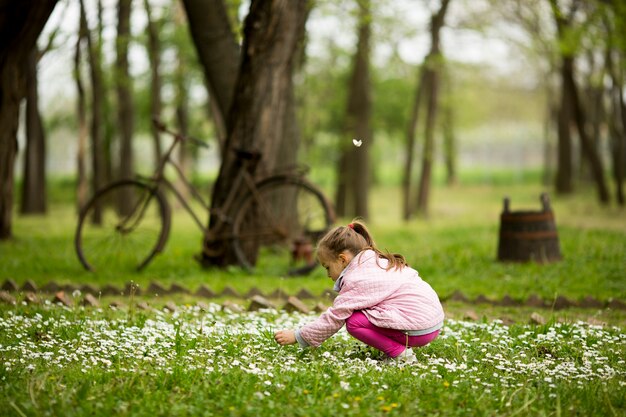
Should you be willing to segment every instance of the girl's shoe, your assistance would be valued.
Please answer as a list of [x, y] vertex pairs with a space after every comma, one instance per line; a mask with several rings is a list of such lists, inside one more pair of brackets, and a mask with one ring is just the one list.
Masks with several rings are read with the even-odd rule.
[[411, 348], [407, 348], [401, 354], [394, 358], [389, 357], [383, 360], [383, 363], [390, 364], [398, 364], [396, 365], [404, 364], [408, 364], [418, 361], [414, 352]]

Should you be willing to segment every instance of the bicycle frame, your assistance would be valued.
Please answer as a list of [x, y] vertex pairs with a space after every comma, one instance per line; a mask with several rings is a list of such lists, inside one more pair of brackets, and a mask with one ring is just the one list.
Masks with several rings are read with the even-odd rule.
[[[231, 190], [223, 204], [217, 209], [212, 209], [200, 194], [196, 188], [188, 181], [179, 165], [171, 158], [173, 151], [179, 143], [188, 138], [167, 129], [163, 125], [159, 129], [175, 137], [174, 141], [160, 159], [158, 167], [152, 177], [142, 178], [145, 181], [154, 184], [155, 188], [159, 189], [164, 185], [171, 191], [183, 207], [190, 215], [196, 224], [208, 240], [216, 239], [216, 234], [206, 226], [182, 194], [165, 175], [165, 169], [167, 165], [171, 165], [174, 169], [178, 178], [182, 183], [187, 191], [191, 192], [191, 197], [203, 207], [209, 215], [216, 215], [221, 223], [227, 223], [230, 218], [223, 213], [227, 213], [236, 200], [237, 192], [244, 183], [252, 194], [256, 194], [255, 182], [244, 165], [239, 169]], [[202, 141], [194, 140], [203, 146], [207, 146]]]

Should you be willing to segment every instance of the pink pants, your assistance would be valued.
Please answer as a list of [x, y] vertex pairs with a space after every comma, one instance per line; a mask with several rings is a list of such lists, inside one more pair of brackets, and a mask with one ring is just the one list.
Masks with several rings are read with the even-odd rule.
[[425, 346], [436, 338], [440, 331], [438, 330], [428, 334], [416, 336], [407, 336], [403, 331], [394, 329], [383, 328], [373, 325], [361, 311], [355, 311], [346, 321], [346, 328], [349, 334], [368, 345], [382, 351], [390, 357], [396, 357], [404, 351], [407, 345], [410, 347], [418, 347]]

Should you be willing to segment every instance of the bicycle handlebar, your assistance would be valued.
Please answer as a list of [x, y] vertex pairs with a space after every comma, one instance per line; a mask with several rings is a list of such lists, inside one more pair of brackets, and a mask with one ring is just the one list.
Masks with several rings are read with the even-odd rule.
[[185, 141], [189, 141], [193, 142], [197, 145], [205, 148], [209, 148], [209, 145], [205, 142], [199, 139], [195, 138], [191, 136], [185, 136], [179, 133], [169, 130], [165, 124], [157, 117], [153, 115], [152, 121], [154, 125], [158, 130], [171, 135], [180, 140]]

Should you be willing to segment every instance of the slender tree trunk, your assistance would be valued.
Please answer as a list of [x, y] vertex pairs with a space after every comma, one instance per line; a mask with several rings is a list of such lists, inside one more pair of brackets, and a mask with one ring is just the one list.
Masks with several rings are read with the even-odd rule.
[[347, 175], [348, 185], [345, 190], [346, 201], [352, 204], [347, 205], [345, 215], [356, 216], [366, 219], [369, 215], [368, 206], [368, 198], [371, 172], [370, 174], [369, 153], [372, 145], [371, 118], [371, 102], [369, 65], [371, 26], [371, 6], [369, 0], [358, 1], [359, 9], [358, 40], [356, 53], [354, 57], [347, 108], [346, 121], [346, 131], [361, 143], [360, 147], [351, 146], [350, 138], [346, 140], [347, 144], [341, 146], [347, 154], [345, 158], [346, 166], [342, 167], [341, 175]]
[[[134, 113], [132, 95], [132, 82], [129, 71], [128, 52], [131, 38], [130, 27], [130, 20], [132, 5], [132, 0], [118, 0], [118, 20], [116, 44], [116, 59], [115, 78], [117, 97], [117, 117], [119, 130], [120, 150], [120, 161], [118, 177], [123, 179], [132, 178], [134, 174], [133, 163], [133, 150], [132, 146], [134, 117]], [[123, 198], [119, 203], [121, 212], [129, 212], [131, 208], [132, 199], [129, 194], [127, 198]]]
[[412, 198], [412, 183], [416, 136], [416, 132], [419, 119], [419, 113], [422, 100], [426, 72], [424, 66], [421, 66], [418, 73], [418, 79], [412, 108], [408, 123], [407, 136], [406, 156], [403, 179], [403, 219], [409, 221], [414, 210], [414, 201]]
[[442, 62], [443, 58], [440, 49], [440, 33], [441, 29], [444, 25], [445, 17], [450, 0], [442, 0], [440, 10], [431, 18], [431, 50], [426, 59], [425, 78], [429, 81], [426, 83], [427, 93], [427, 102], [425, 130], [425, 140], [422, 161], [422, 168], [418, 190], [416, 210], [422, 215], [427, 216], [429, 211], [430, 189], [432, 181], [432, 167], [435, 155], [435, 143], [434, 136], [438, 109], [439, 91], [439, 79], [442, 68]]
[[[156, 21], [153, 15], [149, 0], [144, 0], [144, 6], [148, 20], [147, 25], [148, 39], [147, 48], [150, 64], [151, 76], [150, 107], [151, 117], [155, 117], [160, 118], [162, 108], [161, 87], [162, 83], [161, 78], [160, 64], [161, 56], [161, 43], [159, 37], [160, 27], [160, 23]], [[157, 164], [162, 154], [160, 136], [160, 132], [152, 122], [151, 125], [151, 132], [154, 143], [155, 164]]]
[[573, 102], [573, 93], [570, 88], [570, 84], [565, 81], [569, 78], [567, 74], [573, 72], [573, 58], [569, 57], [564, 57], [562, 62], [561, 73], [561, 98], [560, 107], [558, 111], [558, 150], [556, 184], [556, 191], [560, 194], [568, 194], [573, 191], [572, 176], [573, 172], [572, 163], [572, 143], [570, 126], [573, 116], [572, 100]]
[[601, 203], [607, 204], [610, 199], [605, 177], [603, 165], [596, 146], [595, 146], [586, 129], [586, 116], [581, 104], [574, 79], [573, 72], [570, 72], [566, 81], [569, 86], [568, 88], [572, 91], [572, 95], [575, 120], [585, 157], [589, 162], [594, 181], [595, 181], [599, 199]]
[[92, 98], [93, 103], [92, 106], [95, 118], [96, 109], [98, 112], [97, 118], [98, 125], [93, 127], [100, 130], [99, 134], [102, 151], [99, 178], [101, 184], [109, 183], [115, 179], [114, 167], [113, 162], [119, 163], [119, 155], [112, 156], [114, 146], [115, 138], [119, 133], [119, 128], [115, 111], [115, 106], [111, 99], [108, 92], [114, 89], [114, 80], [110, 84], [104, 75], [105, 71], [110, 72], [115, 69], [108, 68], [104, 58], [105, 41], [104, 32], [106, 24], [104, 19], [105, 15], [105, 8], [103, 5], [103, 0], [97, 0], [97, 17], [96, 34], [94, 46], [94, 57], [93, 62], [96, 63], [94, 81], [97, 77], [97, 84], [92, 82], [93, 97]]
[[353, 182], [351, 175], [355, 172], [349, 160], [350, 155], [347, 149], [341, 149], [341, 148], [346, 146], [340, 143], [340, 155], [337, 162], [336, 171], [337, 175], [335, 191], [335, 211], [338, 217], [347, 217], [349, 214], [349, 207], [354, 207], [354, 204], [352, 200], [353, 194], [348, 191], [350, 186]]
[[[610, 23], [605, 25], [609, 32], [609, 38], [610, 40], [605, 53], [605, 63], [606, 69], [611, 81], [611, 88], [609, 92], [610, 101], [610, 105], [607, 116], [610, 136], [612, 169], [613, 177], [615, 184], [615, 195], [617, 203], [622, 207], [626, 204], [624, 190], [624, 180], [626, 168], [626, 105], [624, 101], [623, 87], [623, 73], [619, 65], [615, 65], [613, 57], [613, 34]], [[619, 53], [616, 54], [619, 62]]]
[[85, 91], [83, 83], [83, 78], [81, 68], [81, 51], [83, 42], [88, 35], [83, 11], [81, 11], [79, 19], [79, 27], [78, 38], [76, 44], [74, 60], [74, 75], [76, 84], [77, 92], [78, 139], [77, 160], [77, 184], [76, 191], [78, 212], [86, 204], [88, 196], [88, 184], [86, 156], [87, 152], [88, 128]]
[[[259, 165], [259, 172], [263, 173], [271, 170], [277, 165], [281, 147], [290, 139], [284, 136], [293, 120], [288, 119], [293, 113], [287, 108], [293, 104], [292, 93], [292, 76], [299, 46], [303, 38], [305, 23], [309, 10], [306, 0], [253, 0], [245, 23], [241, 65], [235, 89], [232, 107], [227, 120], [228, 135], [224, 157], [213, 192], [212, 204], [214, 208], [220, 207], [229, 193], [238, 170], [238, 166], [234, 152], [229, 152], [235, 148], [260, 151], [263, 157]], [[235, 257], [228, 246], [220, 256], [212, 256], [215, 242], [205, 242], [205, 249], [203, 253], [203, 264], [224, 266], [235, 263]], [[211, 231], [220, 232], [216, 227], [216, 218], [211, 216], [210, 223]]]
[[26, 104], [26, 146], [24, 162], [24, 172], [22, 189], [21, 214], [44, 214], [46, 210], [46, 186], [45, 163], [46, 148], [44, 130], [38, 103], [38, 87], [37, 66], [39, 59], [39, 51], [36, 46], [31, 52], [28, 58], [28, 70], [26, 83], [27, 87]]
[[427, 217], [429, 213], [430, 187], [432, 180], [432, 168], [435, 155], [435, 142], [434, 133], [438, 109], [439, 70], [429, 70], [428, 91], [425, 130], [424, 135], [425, 139], [422, 160], [422, 167], [418, 189], [416, 210], [419, 213]]
[[446, 99], [445, 105], [442, 106], [442, 129], [444, 145], [444, 157], [446, 169], [446, 182], [448, 186], [454, 186], [457, 182], [457, 151], [456, 138], [454, 126], [454, 113], [453, 106], [450, 100]]
[[57, 0], [42, 0], [38, 2], [25, 1], [10, 1], [3, 5], [3, 23], [0, 27], [0, 240], [9, 239], [12, 235], [12, 217], [14, 190], [14, 167], [17, 150], [17, 134], [19, 119], [19, 106], [26, 93], [26, 76], [28, 61], [28, 55], [35, 45], [38, 37], [54, 8]]
[[[91, 181], [92, 191], [95, 192], [104, 186], [106, 179], [106, 165], [108, 149], [105, 145], [103, 127], [104, 120], [103, 113], [103, 105], [105, 98], [103, 83], [103, 78], [101, 64], [101, 51], [99, 45], [99, 39], [95, 41], [93, 40], [89, 24], [87, 20], [83, 0], [80, 0], [81, 18], [82, 23], [85, 27], [89, 62], [91, 89], [91, 121], [90, 125], [91, 147]], [[93, 220], [96, 224], [101, 222], [101, 212], [100, 207], [95, 207]]]
[[132, 82], [129, 71], [128, 51], [131, 38], [130, 27], [130, 20], [132, 4], [132, 0], [118, 0], [118, 26], [116, 42], [116, 86], [118, 102], [118, 124], [120, 132], [120, 157], [119, 178], [132, 178], [133, 174], [133, 160], [132, 143], [134, 116], [133, 118]]
[[[188, 87], [186, 81], [189, 69], [183, 54], [179, 49], [178, 56], [177, 68], [175, 72], [176, 104], [176, 118], [179, 132], [184, 135], [188, 134], [189, 121], [188, 96]], [[178, 149], [178, 164], [185, 176], [189, 179], [191, 160], [190, 149], [183, 142]], [[179, 192], [184, 196], [188, 196], [188, 189], [180, 179], [176, 185]]]

